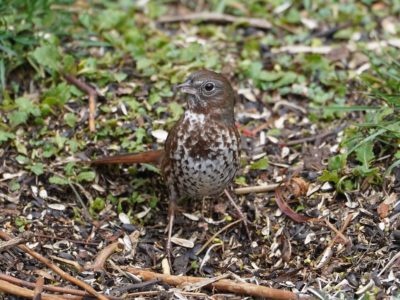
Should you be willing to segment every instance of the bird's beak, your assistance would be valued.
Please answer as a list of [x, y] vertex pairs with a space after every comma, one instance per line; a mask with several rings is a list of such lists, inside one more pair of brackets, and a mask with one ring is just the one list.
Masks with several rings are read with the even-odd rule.
[[191, 81], [187, 81], [181, 84], [175, 86], [175, 90], [179, 90], [187, 94], [196, 95], [196, 89], [192, 87]]

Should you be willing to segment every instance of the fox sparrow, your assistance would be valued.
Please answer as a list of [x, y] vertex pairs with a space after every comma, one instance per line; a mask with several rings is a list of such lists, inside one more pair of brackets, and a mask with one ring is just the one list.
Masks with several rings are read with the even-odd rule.
[[234, 103], [236, 95], [227, 79], [220, 74], [207, 70], [201, 70], [191, 74], [184, 83], [176, 87], [186, 95], [187, 103], [187, 108], [184, 114], [170, 131], [163, 150], [101, 158], [92, 162], [93, 164], [127, 163], [160, 162], [162, 174], [168, 188], [170, 201], [167, 252], [168, 254], [171, 247], [170, 243], [176, 205], [176, 200], [185, 197], [193, 199], [200, 199], [207, 196], [219, 196], [230, 183], [234, 177], [239, 167], [239, 150], [240, 138], [234, 122]]

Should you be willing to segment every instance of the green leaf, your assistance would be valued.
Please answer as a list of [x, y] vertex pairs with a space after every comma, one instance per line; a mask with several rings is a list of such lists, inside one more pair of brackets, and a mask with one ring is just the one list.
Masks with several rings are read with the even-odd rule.
[[51, 69], [55, 71], [59, 71], [60, 67], [61, 56], [56, 46], [52, 45], [48, 44], [50, 45], [46, 45], [36, 48], [32, 53], [33, 58], [37, 61], [38, 64]]
[[246, 177], [244, 176], [239, 176], [235, 178], [235, 184], [243, 186], [245, 186], [247, 182], [246, 181]]
[[138, 128], [135, 133], [136, 141], [135, 140], [136, 145], [141, 145], [143, 142], [144, 137], [146, 137], [146, 132], [144, 128]]
[[263, 158], [258, 160], [259, 161], [254, 162], [250, 165], [250, 169], [253, 170], [266, 170], [269, 164], [267, 156]]
[[142, 165], [144, 168], [145, 169], [151, 172], [153, 172], [159, 174], [160, 174], [160, 172], [159, 168], [158, 168], [152, 164], [149, 164], [145, 163], [147, 164], [142, 164]]
[[27, 121], [29, 116], [27, 112], [23, 111], [14, 111], [8, 116], [8, 120], [10, 121], [12, 127], [15, 127], [26, 122]]
[[335, 183], [339, 182], [340, 178], [338, 174], [338, 171], [336, 170], [330, 172], [327, 170], [323, 170], [323, 172], [321, 176], [318, 179], [323, 182], [331, 182]]
[[368, 167], [370, 162], [375, 158], [373, 151], [373, 144], [372, 142], [368, 142], [368, 143], [363, 144], [356, 149], [355, 151], [356, 155], [356, 159], [361, 163], [362, 163], [364, 167]]
[[60, 176], [53, 176], [49, 178], [49, 182], [52, 184], [61, 185], [68, 185], [69, 183], [68, 179], [59, 177]]
[[92, 215], [94, 215], [99, 212], [103, 210], [105, 207], [105, 203], [104, 199], [97, 197], [90, 205], [89, 210]]
[[56, 86], [51, 88], [48, 90], [43, 94], [43, 99], [42, 103], [51, 106], [62, 106], [70, 99], [71, 95], [72, 86], [68, 85], [64, 81]]
[[90, 182], [94, 180], [96, 176], [96, 173], [93, 171], [86, 171], [79, 173], [79, 174], [76, 179], [77, 179], [78, 182], [85, 181]]
[[9, 186], [12, 192], [19, 190], [21, 186], [20, 187], [20, 183], [16, 180], [12, 180], [9, 184]]
[[34, 174], [38, 176], [43, 174], [44, 172], [44, 164], [42, 163], [36, 163], [30, 167], [30, 169]]
[[52, 140], [52, 142], [56, 145], [58, 149], [62, 149], [64, 146], [64, 144], [67, 140], [67, 138], [59, 135], [58, 131], [56, 135]]
[[19, 155], [16, 157], [16, 161], [20, 164], [25, 164], [29, 163], [29, 159], [25, 156], [21, 155]]
[[64, 120], [67, 125], [72, 128], [74, 128], [76, 124], [77, 120], [77, 116], [76, 118], [75, 114], [71, 113], [66, 113], [64, 116]]
[[332, 171], [337, 170], [342, 170], [346, 164], [347, 160], [347, 155], [345, 154], [338, 154], [340, 155], [336, 155], [330, 158], [328, 164], [328, 169]]
[[15, 99], [15, 102], [17, 106], [19, 111], [22, 111], [37, 117], [38, 116], [40, 116], [40, 110], [34, 103], [31, 99], [23, 97], [22, 97]]
[[15, 138], [15, 134], [7, 132], [0, 130], [0, 145], [4, 142], [9, 141], [7, 140], [13, 139]]
[[18, 153], [22, 154], [26, 156], [28, 155], [28, 151], [26, 146], [18, 140], [15, 140], [14, 145], [15, 143], [16, 150], [17, 148]]
[[168, 105], [168, 109], [171, 111], [172, 115], [172, 121], [177, 121], [183, 113], [184, 110], [183, 109], [181, 105], [176, 102], [172, 102]]
[[69, 176], [73, 175], [75, 164], [74, 162], [70, 162], [66, 164], [64, 168], [64, 170], [67, 176]]

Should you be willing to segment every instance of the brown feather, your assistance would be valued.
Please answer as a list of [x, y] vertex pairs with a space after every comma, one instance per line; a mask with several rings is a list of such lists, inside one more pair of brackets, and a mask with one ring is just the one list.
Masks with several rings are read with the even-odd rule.
[[90, 161], [90, 164], [94, 165], [109, 164], [125, 164], [146, 163], [159, 164], [164, 154], [164, 150], [153, 150], [155, 151], [150, 151], [139, 153], [134, 153], [103, 157]]

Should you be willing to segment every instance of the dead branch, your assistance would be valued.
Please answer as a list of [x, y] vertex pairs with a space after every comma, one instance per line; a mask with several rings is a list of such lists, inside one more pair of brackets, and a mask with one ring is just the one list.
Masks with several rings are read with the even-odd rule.
[[95, 130], [95, 117], [96, 107], [97, 97], [98, 95], [95, 89], [94, 89], [84, 82], [71, 75], [67, 74], [63, 75], [67, 82], [75, 86], [82, 91], [87, 94], [89, 98], [88, 103], [89, 101], [89, 130], [92, 132], [96, 131]]
[[263, 19], [255, 18], [238, 17], [236, 16], [218, 13], [212, 12], [202, 12], [198, 13], [194, 13], [182, 15], [169, 16], [165, 16], [158, 19], [158, 23], [166, 23], [185, 22], [196, 21], [200, 22], [217, 23], [233, 23], [246, 25], [264, 30], [268, 30], [272, 27], [271, 23]]
[[[18, 286], [3, 280], [0, 280], [0, 291], [9, 294], [27, 298], [33, 298], [35, 294], [35, 292], [31, 290], [24, 288]], [[77, 298], [66, 298], [59, 295], [55, 296], [47, 294], [41, 294], [41, 299], [46, 300], [61, 300], [82, 299], [81, 297]]]
[[[60, 287], [59, 286], [49, 285], [43, 285], [43, 290], [51, 292], [56, 292], [56, 293], [73, 295], [78, 296], [87, 297], [88, 293], [82, 290], [73, 289]], [[13, 277], [12, 276], [0, 273], [0, 280], [6, 281], [13, 284], [30, 288], [35, 288], [35, 283], [30, 282], [26, 281]], [[110, 296], [106, 296], [111, 300], [118, 300], [121, 298]]]
[[44, 281], [44, 277], [43, 276], [39, 276], [36, 282], [36, 286], [34, 290], [34, 293], [33, 300], [40, 300], [42, 297]]
[[76, 261], [74, 261], [70, 260], [55, 256], [51, 255], [50, 254], [50, 258], [56, 261], [62, 262], [62, 263], [73, 266], [74, 267], [76, 271], [81, 272], [85, 271], [84, 270], [84, 268]]
[[[84, 282], [78, 279], [73, 277], [54, 264], [48, 259], [44, 257], [35, 251], [31, 249], [25, 245], [18, 245], [17, 247], [19, 248], [44, 264], [63, 278], [78, 286], [82, 288], [92, 295], [102, 300], [107, 300], [107, 297], [98, 293], [90, 286]], [[3, 231], [0, 231], [0, 238], [4, 240], [9, 240], [13, 238]]]
[[280, 184], [266, 184], [268, 185], [252, 186], [234, 189], [235, 194], [240, 195], [242, 195], [252, 193], [262, 193], [274, 191]]
[[[249, 283], [239, 283], [232, 280], [224, 279], [211, 283], [204, 287], [208, 289], [229, 292], [242, 295], [246, 295], [258, 297], [262, 297], [275, 300], [292, 299], [300, 299], [300, 296], [290, 291], [280, 290], [263, 286], [261, 286]], [[127, 267], [126, 270], [127, 271], [140, 276], [145, 280], [159, 279], [164, 283], [173, 286], [181, 286], [181, 285], [197, 283], [206, 280], [206, 278], [193, 277], [189, 276], [181, 276], [167, 275], [131, 267]]]
[[4, 242], [0, 242], [0, 251], [8, 249], [20, 244], [25, 243], [33, 237], [33, 233], [31, 232], [26, 231], [19, 235], [19, 236], [12, 239]]
[[117, 241], [113, 243], [102, 249], [96, 257], [94, 263], [84, 267], [87, 270], [91, 270], [98, 271], [104, 269], [104, 265], [109, 256], [110, 256], [121, 246], [119, 242]]

